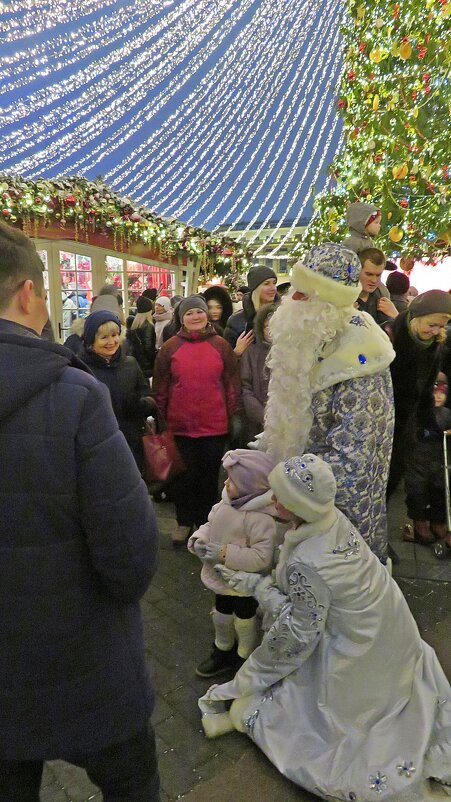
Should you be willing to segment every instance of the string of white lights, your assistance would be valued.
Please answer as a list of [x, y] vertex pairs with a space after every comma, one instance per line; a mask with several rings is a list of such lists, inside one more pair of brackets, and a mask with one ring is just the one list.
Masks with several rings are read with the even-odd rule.
[[[267, 254], [268, 258], [275, 257], [290, 238], [294, 230], [298, 226], [309, 201], [310, 192], [304, 195], [304, 200], [293, 222], [286, 233], [271, 253]], [[333, 138], [340, 124], [340, 118], [336, 116], [324, 144], [324, 154], [327, 154]], [[279, 223], [271, 233], [271, 237], [267, 237], [261, 247], [255, 250], [256, 256], [272, 240], [276, 232], [280, 230], [281, 226]], [[321, 160], [315, 172], [311, 182], [312, 189], [314, 188], [320, 174], [324, 169], [323, 159]], [[345, 135], [342, 129], [336, 148], [336, 152], [340, 151], [344, 145], [345, 139]], [[294, 191], [293, 200], [294, 204], [301, 188]], [[286, 218], [286, 212], [281, 219], [281, 224]], [[307, 167], [304, 171], [304, 175], [307, 175]], [[317, 215], [316, 211], [312, 219]]]
[[[330, 48], [324, 45], [323, 36], [327, 36], [328, 45], [333, 34], [337, 35], [337, 28], [333, 14], [325, 13], [324, 25], [317, 25], [315, 35], [309, 41], [309, 45], [294, 77], [289, 93], [291, 101], [283, 116], [279, 129], [260, 158], [260, 162], [255, 165], [261, 151], [257, 149], [252, 153], [251, 157], [223, 197], [225, 201], [235, 189], [243, 184], [243, 177], [247, 171], [251, 175], [229, 210], [228, 217], [240, 206], [239, 216], [229, 225], [228, 234], [243, 217], [246, 210], [256, 197], [272, 170], [276, 159], [273, 152], [278, 143], [277, 154], [281, 153], [284, 146], [302, 113], [307, 102], [308, 94], [304, 85], [307, 75], [309, 82], [313, 85], [321, 82], [318, 77], [321, 73], [324, 61]], [[260, 179], [258, 185], [244, 209], [240, 205], [252, 187]], [[219, 207], [212, 210], [206, 221], [216, 214], [223, 202], [221, 198]], [[269, 132], [268, 127], [263, 136], [262, 145]], [[276, 185], [271, 180], [270, 187], [275, 189]], [[282, 113], [282, 101], [277, 112]], [[298, 106], [298, 97], [303, 98]], [[281, 134], [284, 129], [286, 134]]]
[[[280, 30], [274, 19], [265, 19], [266, 10], [262, 5], [253, 19], [253, 26], [248, 25], [240, 31], [234, 42], [234, 48], [226, 51], [221, 63], [214, 66], [187, 99], [182, 108], [177, 110], [150, 138], [140, 145], [140, 150], [145, 152], [138, 158], [136, 150], [133, 159], [136, 171], [129, 175], [129, 179], [120, 183], [120, 191], [127, 191], [132, 185], [135, 196], [139, 199], [139, 191], [142, 186], [152, 184], [153, 175], [158, 176], [159, 190], [152, 193], [151, 202], [158, 203], [160, 195], [165, 195], [166, 185], [174, 191], [176, 178], [182, 173], [188, 174], [193, 168], [187, 168], [187, 164], [200, 149], [206, 149], [208, 141], [218, 129], [222, 131], [228, 104], [236, 90], [236, 85], [243, 81], [245, 88], [234, 107], [234, 116], [251, 94], [254, 76], [262, 75], [271, 56], [268, 47], [269, 38], [275, 29]], [[265, 37], [256, 59], [249, 45], [254, 38], [255, 25]], [[161, 182], [166, 173], [169, 177], [163, 191]], [[118, 172], [114, 167], [108, 179]], [[182, 148], [189, 142], [188, 153]], [[239, 51], [242, 58], [236, 56]], [[169, 144], [164, 147], [165, 140]], [[208, 103], [203, 102], [208, 98]]]
[[124, 32], [129, 38], [136, 29], [145, 24], [149, 24], [153, 16], [161, 10], [160, 0], [143, 0], [138, 7], [117, 9], [109, 16], [104, 16], [80, 27], [75, 31], [65, 32], [29, 48], [6, 55], [0, 55], [0, 81], [4, 86], [4, 91], [10, 92], [33, 82], [39, 77], [46, 77], [55, 72], [58, 67], [66, 69], [98, 52], [100, 46], [104, 48], [109, 47], [124, 38]]
[[[193, 186], [193, 198], [181, 205], [177, 205], [176, 214], [183, 214], [190, 205], [197, 200], [200, 194], [208, 193], [203, 203], [190, 217], [190, 220], [202, 211], [211, 199], [211, 187], [216, 192], [223, 183], [224, 176], [234, 170], [249, 148], [254, 155], [261, 147], [262, 143], [271, 132], [270, 123], [279, 115], [272, 113], [273, 99], [270, 89], [275, 80], [281, 86], [299, 56], [299, 51], [310, 30], [310, 26], [303, 17], [300, 21], [300, 30], [298, 34], [296, 22], [291, 27], [292, 40], [287, 34], [288, 49], [285, 55], [281, 51], [275, 78], [269, 74], [269, 91], [266, 91], [266, 84], [258, 88], [262, 90], [262, 101], [254, 86], [255, 105], [249, 114], [238, 120], [236, 125], [231, 125], [226, 136], [234, 147], [226, 148], [222, 139], [213, 157], [220, 155], [220, 158], [210, 158], [211, 167], [208, 171], [206, 164], [200, 173], [204, 174], [204, 181], [200, 188]], [[283, 98], [293, 97], [292, 83]], [[232, 161], [236, 153], [238, 157]], [[226, 168], [231, 161], [231, 167]]]
[[[27, 37], [43, 31], [47, 32], [58, 25], [68, 22], [83, 15], [87, 15], [97, 10], [100, 4], [99, 0], [46, 0], [14, 0], [7, 5], [0, 3], [0, 26], [5, 42], [14, 41], [19, 38]], [[117, 6], [121, 0], [102, 0], [102, 7]]]
[[[171, 80], [169, 87], [165, 88], [157, 95], [151, 98], [149, 102], [135, 113], [129, 108], [125, 117], [119, 103], [113, 107], [109, 117], [109, 125], [124, 117], [124, 125], [113, 134], [103, 139], [100, 144], [92, 147], [84, 147], [92, 142], [98, 135], [96, 124], [77, 132], [60, 140], [62, 148], [72, 146], [70, 153], [82, 151], [83, 155], [71, 164], [71, 169], [75, 171], [82, 170], [86, 172], [98, 167], [98, 159], [107, 157], [121, 147], [162, 109], [166, 106], [221, 44], [228, 34], [228, 30], [226, 26], [218, 28], [202, 43], [202, 47], [191, 59], [187, 66], [178, 72], [178, 80]], [[235, 25], [252, 4], [253, 0], [240, 0], [239, 7], [232, 12], [229, 19], [230, 25]], [[133, 99], [138, 106], [148, 94], [148, 85], [134, 92]], [[59, 158], [50, 162], [52, 167], [60, 162]], [[49, 161], [45, 150], [41, 155]]]
[[[285, 74], [298, 56], [293, 42], [300, 48], [305, 20], [302, 14], [293, 14], [293, 22], [285, 12], [285, 20], [288, 34], [283, 25], [279, 26], [279, 36], [274, 37], [274, 28], [270, 31], [272, 51], [269, 47], [269, 43], [262, 43], [263, 61], [258, 63], [258, 69], [255, 73], [255, 81], [250, 79], [246, 91], [241, 94], [233, 109], [233, 120], [229, 115], [221, 117], [217, 125], [209, 128], [206, 133], [201, 132], [200, 144], [193, 149], [189, 133], [186, 139], [189, 147], [181, 152], [178, 159], [181, 165], [177, 173], [181, 178], [175, 182], [176, 174], [169, 169], [167, 181], [161, 184], [157, 194], [152, 194], [152, 205], [158, 205], [160, 195], [168, 205], [171, 195], [175, 195], [178, 201], [175, 214], [180, 215], [197, 199], [205, 184], [209, 187], [213, 184], [209, 176], [218, 170], [218, 164], [224, 170], [230, 158], [230, 151], [236, 151], [241, 144], [240, 131], [245, 131], [245, 136], [249, 138], [253, 127], [259, 124], [259, 118], [264, 115], [267, 107], [272, 102], [271, 87], [276, 82], [281, 83]], [[282, 70], [275, 63], [270, 53], [276, 49], [280, 52], [280, 63], [284, 65]], [[200, 159], [194, 158], [200, 150]], [[182, 202], [190, 191], [192, 195]], [[193, 162], [191, 167], [185, 168], [189, 162]], [[240, 115], [241, 107], [246, 113]], [[179, 193], [178, 188], [183, 185], [183, 189]], [[190, 175], [194, 176], [188, 181]]]
[[[287, 190], [294, 175], [298, 170], [298, 166], [302, 161], [305, 153], [308, 148], [310, 155], [309, 165], [313, 159], [321, 141], [320, 136], [316, 137], [316, 143], [310, 150], [310, 143], [314, 135], [314, 125], [313, 114], [316, 119], [324, 119], [322, 130], [332, 117], [336, 117], [335, 105], [333, 103], [328, 91], [331, 86], [336, 86], [339, 78], [339, 71], [333, 58], [334, 49], [326, 46], [325, 51], [328, 55], [323, 68], [320, 82], [315, 82], [315, 90], [312, 97], [308, 103], [308, 113], [301, 123], [287, 152], [286, 145], [288, 140], [289, 130], [277, 149], [276, 158], [283, 153], [283, 163], [274, 180], [274, 186], [279, 186], [279, 181], [282, 188], [278, 193], [277, 201], [268, 212], [266, 217], [249, 242], [254, 242], [261, 230], [267, 227], [268, 221], [272, 219], [274, 214]], [[286, 170], [292, 156], [295, 152], [300, 139], [303, 138], [302, 148], [297, 155], [294, 167], [288, 177], [282, 183], [281, 179]], [[265, 204], [261, 204], [254, 214], [252, 221], [246, 226], [243, 232], [250, 230], [254, 225], [254, 221], [259, 219]], [[321, 86], [322, 97], [318, 108], [316, 105]], [[339, 37], [340, 31], [336, 27], [335, 32], [335, 41]], [[326, 72], [332, 64], [331, 74], [326, 78]], [[327, 113], [323, 115], [323, 108], [327, 108]], [[260, 185], [257, 189], [257, 194], [261, 187]], [[289, 213], [286, 209], [284, 216]], [[306, 167], [304, 175], [308, 172]], [[304, 98], [303, 103], [308, 99]]]
[[[73, 100], [69, 99], [46, 115], [46, 123], [48, 127], [56, 122], [61, 130], [64, 125], [65, 119], [70, 117], [70, 124], [78, 120], [77, 114], [81, 109], [85, 113], [89, 103], [92, 112], [99, 105], [99, 98], [103, 100], [117, 95], [117, 87], [130, 87], [128, 94], [133, 95], [133, 88], [139, 74], [143, 74], [145, 79], [152, 70], [153, 62], [142, 48], [158, 35], [160, 47], [158, 53], [153, 53], [153, 60], [156, 64], [164, 54], [174, 55], [172, 37], [182, 32], [187, 13], [193, 23], [199, 15], [199, 6], [192, 0], [185, 0], [183, 17], [176, 22], [176, 30], [171, 30], [163, 34], [163, 29], [168, 20], [150, 28], [130, 42], [115, 50], [96, 62], [95, 70], [91, 64], [60, 82], [43, 88], [2, 110], [2, 127], [15, 122], [31, 114], [35, 114], [77, 90], [82, 89], [81, 94]], [[42, 127], [42, 116], [16, 139], [13, 134], [9, 137], [15, 142], [23, 142], [36, 137]], [[123, 59], [132, 57], [134, 49], [138, 53], [126, 69]], [[157, 77], [166, 66], [164, 60]], [[180, 17], [179, 9], [173, 19]], [[117, 69], [111, 69], [114, 63], [118, 64]], [[17, 149], [13, 149], [13, 154], [17, 156]], [[123, 91], [123, 97], [127, 97], [127, 92]], [[9, 144], [7, 137], [5, 145]]]
[[[289, 238], [303, 214], [311, 195], [311, 190], [314, 186], [323, 167], [321, 160], [308, 184], [308, 190], [306, 191], [302, 183], [298, 184], [291, 197], [288, 206], [279, 218], [279, 223], [272, 229], [271, 234], [255, 252], [256, 255], [262, 251], [275, 236], [282, 226], [290, 211], [296, 203], [298, 197], [302, 190], [304, 194], [301, 207], [298, 211], [294, 222], [290, 227], [289, 231], [282, 239], [276, 248], [273, 249], [274, 256]], [[340, 124], [340, 120], [337, 114], [331, 121], [329, 114], [324, 120], [316, 139], [315, 145], [311, 152], [310, 158], [303, 169], [303, 176], [306, 183], [310, 169], [320, 146], [324, 153], [328, 151], [332, 140]], [[327, 128], [328, 132], [326, 139], [322, 141], [321, 137]], [[295, 170], [293, 170], [293, 174], [289, 180], [294, 176]], [[261, 231], [262, 227], [258, 229]]]

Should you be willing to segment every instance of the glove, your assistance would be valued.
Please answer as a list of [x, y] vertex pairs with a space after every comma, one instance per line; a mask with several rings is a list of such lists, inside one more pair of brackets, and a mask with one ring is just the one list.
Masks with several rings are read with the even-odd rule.
[[202, 561], [204, 561], [205, 556], [207, 547], [207, 544], [201, 540], [200, 539], [196, 539], [193, 545], [194, 552], [198, 558]]
[[221, 562], [221, 553], [224, 547], [219, 544], [210, 542], [206, 546], [203, 561], [214, 564]]
[[262, 433], [256, 435], [254, 440], [247, 443], [247, 448], [254, 450], [266, 452], [267, 450], [267, 440], [266, 435], [263, 431]]
[[233, 571], [220, 564], [217, 565], [215, 565], [215, 570], [226, 583], [234, 590], [248, 596], [254, 596], [258, 585], [262, 582], [262, 578], [259, 574], [241, 571]]

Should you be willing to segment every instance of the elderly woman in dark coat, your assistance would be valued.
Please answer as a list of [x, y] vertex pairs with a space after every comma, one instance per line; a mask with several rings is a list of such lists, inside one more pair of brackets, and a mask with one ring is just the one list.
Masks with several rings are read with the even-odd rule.
[[109, 388], [113, 408], [119, 427], [123, 433], [140, 469], [143, 462], [142, 438], [146, 417], [152, 413], [153, 405], [146, 398], [150, 393], [149, 385], [134, 357], [123, 354], [120, 343], [121, 324], [116, 314], [103, 310], [91, 314], [86, 318], [83, 335], [84, 345], [80, 357], [91, 369], [96, 378]]

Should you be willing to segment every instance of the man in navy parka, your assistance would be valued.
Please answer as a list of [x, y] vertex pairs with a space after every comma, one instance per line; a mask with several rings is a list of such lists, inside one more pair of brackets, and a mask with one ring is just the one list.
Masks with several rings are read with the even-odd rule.
[[155, 570], [157, 527], [147, 490], [113, 414], [108, 391], [69, 350], [39, 338], [47, 317], [41, 262], [31, 241], [21, 232], [0, 224], [0, 749], [0, 799], [15, 802], [38, 802], [43, 760], [61, 758], [86, 768], [91, 780], [102, 789], [105, 802], [159, 802], [154, 736], [149, 720], [153, 705], [153, 694], [146, 666], [139, 603]]

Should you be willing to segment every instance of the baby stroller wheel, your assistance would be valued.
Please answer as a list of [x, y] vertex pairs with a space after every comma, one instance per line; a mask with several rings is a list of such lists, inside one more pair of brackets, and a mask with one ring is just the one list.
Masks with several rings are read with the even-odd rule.
[[434, 553], [437, 559], [441, 559], [439, 560], [445, 559], [446, 553], [446, 548], [445, 544], [441, 542], [437, 542], [434, 546]]

